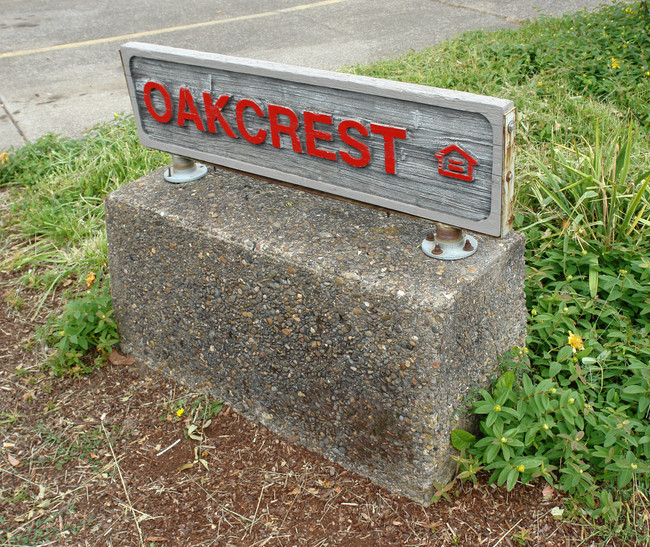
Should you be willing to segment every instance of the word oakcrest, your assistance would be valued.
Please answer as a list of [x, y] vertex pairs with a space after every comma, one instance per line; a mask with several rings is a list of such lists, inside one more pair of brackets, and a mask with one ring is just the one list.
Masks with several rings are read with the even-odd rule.
[[138, 43], [129, 43], [120, 48], [141, 143], [145, 146], [366, 203], [495, 236], [504, 236], [511, 228], [513, 149], [514, 107], [511, 101], [411, 84]]

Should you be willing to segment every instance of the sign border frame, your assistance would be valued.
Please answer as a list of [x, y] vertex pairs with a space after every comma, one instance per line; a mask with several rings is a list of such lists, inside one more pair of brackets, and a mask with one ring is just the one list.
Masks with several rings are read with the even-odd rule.
[[[514, 130], [509, 130], [508, 125], [515, 120], [515, 107], [511, 100], [421, 85], [258, 60], [136, 42], [128, 42], [119, 48], [140, 141], [143, 146], [280, 181], [421, 218], [451, 225], [492, 236], [503, 237], [511, 230], [514, 187]], [[249, 74], [303, 84], [425, 104], [431, 106], [481, 114], [488, 120], [492, 129], [492, 144], [493, 154], [490, 215], [485, 219], [477, 221], [420, 207], [297, 175], [219, 155], [217, 151], [209, 154], [180, 144], [151, 138], [144, 130], [139, 111], [136, 91], [130, 61], [135, 57], [172, 62], [192, 66]]]

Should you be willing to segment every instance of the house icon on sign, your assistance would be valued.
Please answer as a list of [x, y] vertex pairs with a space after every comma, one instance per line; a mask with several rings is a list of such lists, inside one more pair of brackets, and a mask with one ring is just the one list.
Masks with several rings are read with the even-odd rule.
[[436, 153], [434, 157], [438, 160], [438, 173], [444, 176], [468, 182], [472, 182], [474, 178], [473, 169], [479, 162], [457, 145], [449, 145]]

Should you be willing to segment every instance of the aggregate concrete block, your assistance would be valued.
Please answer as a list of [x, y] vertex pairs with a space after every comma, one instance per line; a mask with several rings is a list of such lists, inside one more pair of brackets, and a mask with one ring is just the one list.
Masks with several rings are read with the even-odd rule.
[[465, 410], [466, 398], [474, 388], [486, 386], [498, 369], [499, 356], [515, 345], [522, 345], [525, 337], [524, 268], [524, 237], [514, 232], [501, 240], [478, 236], [479, 248], [474, 256], [448, 263], [427, 258], [418, 247], [432, 223], [305, 193], [229, 171], [217, 170], [200, 180], [178, 186], [164, 182], [161, 169], [111, 194], [105, 201], [113, 304], [120, 331], [122, 350], [149, 365], [228, 402], [243, 415], [396, 493], [427, 505], [437, 482], [446, 483], [455, 471], [449, 434], [454, 427], [472, 428], [476, 425]]

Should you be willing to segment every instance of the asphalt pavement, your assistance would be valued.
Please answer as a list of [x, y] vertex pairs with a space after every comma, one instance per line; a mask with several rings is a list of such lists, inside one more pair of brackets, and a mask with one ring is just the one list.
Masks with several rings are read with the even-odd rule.
[[51, 132], [74, 137], [79, 136], [97, 123], [111, 119], [117, 112], [132, 112], [117, 48], [129, 40], [333, 70], [352, 63], [364, 63], [388, 58], [436, 44], [468, 30], [514, 27], [541, 14], [554, 15], [598, 7], [604, 0], [236, 0], [179, 2], [175, 0], [113, 0], [109, 2], [89, 2], [82, 0], [3, 0], [0, 22], [0, 151]]

